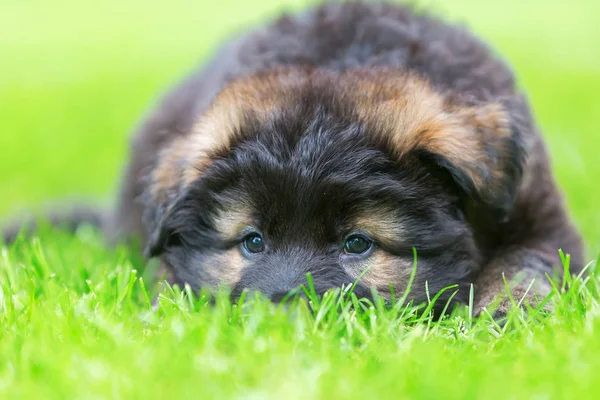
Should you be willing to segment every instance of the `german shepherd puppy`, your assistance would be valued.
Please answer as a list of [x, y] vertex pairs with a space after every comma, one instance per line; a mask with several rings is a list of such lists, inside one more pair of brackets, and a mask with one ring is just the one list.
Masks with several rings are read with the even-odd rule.
[[545, 295], [550, 290], [544, 275], [560, 264], [558, 248], [571, 254], [571, 271], [580, 270], [584, 261], [581, 241], [567, 214], [562, 197], [550, 172], [547, 153], [524, 94], [519, 91], [509, 67], [469, 32], [401, 5], [356, 2], [323, 4], [301, 14], [286, 16], [225, 44], [208, 64], [175, 87], [148, 117], [132, 139], [130, 161], [124, 173], [117, 209], [101, 221], [111, 241], [139, 236], [145, 245], [147, 257], [159, 257], [173, 284], [188, 284], [194, 289], [224, 285], [238, 295], [245, 289], [260, 291], [276, 302], [305, 281], [310, 272], [317, 294], [359, 280], [354, 293], [368, 298], [374, 289], [385, 298], [405, 290], [413, 267], [413, 248], [417, 252], [418, 264], [410, 299], [426, 301], [426, 284], [430, 294], [457, 283], [459, 290], [454, 301], [467, 303], [472, 283], [478, 310], [504, 291], [503, 275], [512, 283], [515, 297], [524, 295], [533, 278], [536, 282], [529, 294]]

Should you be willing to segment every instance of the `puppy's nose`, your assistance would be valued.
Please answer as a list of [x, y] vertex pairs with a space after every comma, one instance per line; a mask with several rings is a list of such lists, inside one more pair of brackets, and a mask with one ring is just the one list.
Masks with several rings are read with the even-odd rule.
[[281, 291], [282, 292], [276, 292], [271, 295], [270, 298], [272, 302], [282, 302], [287, 295], [288, 298], [293, 296], [290, 295], [289, 297], [288, 294], [290, 293]]
[[298, 296], [304, 296], [304, 292], [299, 288], [295, 288], [297, 289], [293, 289], [290, 291], [277, 291], [272, 293], [269, 297], [272, 302], [275, 302], [290, 301]]

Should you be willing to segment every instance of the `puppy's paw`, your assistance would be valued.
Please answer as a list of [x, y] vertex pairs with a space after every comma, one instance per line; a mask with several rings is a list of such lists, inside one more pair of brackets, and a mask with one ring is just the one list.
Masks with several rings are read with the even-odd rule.
[[[475, 286], [476, 295], [473, 313], [477, 316], [490, 315], [496, 320], [504, 318], [515, 308], [519, 308], [524, 312], [535, 310], [546, 312], [552, 312], [552, 306], [546, 299], [552, 291], [552, 287], [542, 269], [522, 267], [518, 268], [502, 266], [499, 271], [482, 276]], [[511, 270], [516, 272], [510, 273]]]
[[550, 292], [551, 288], [533, 291], [532, 289], [524, 286], [518, 286], [511, 289], [510, 295], [506, 292], [499, 294], [488, 306], [484, 306], [485, 310], [496, 320], [501, 320], [506, 318], [512, 310], [518, 307], [522, 312], [526, 313], [533, 309], [545, 313], [551, 313], [553, 310], [552, 303], [544, 301]]

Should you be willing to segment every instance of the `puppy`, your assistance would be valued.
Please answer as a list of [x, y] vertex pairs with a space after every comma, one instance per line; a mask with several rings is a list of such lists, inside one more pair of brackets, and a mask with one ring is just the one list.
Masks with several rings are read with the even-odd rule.
[[[515, 297], [522, 297], [534, 278], [532, 295], [545, 296], [550, 290], [544, 275], [560, 264], [558, 248], [571, 255], [571, 271], [579, 271], [584, 263], [581, 240], [569, 218], [550, 170], [547, 153], [524, 94], [517, 89], [511, 70], [487, 46], [464, 30], [400, 5], [380, 3], [328, 3], [297, 15], [285, 16], [224, 45], [208, 64], [174, 88], [143, 123], [132, 140], [130, 161], [124, 172], [117, 209], [102, 223], [111, 242], [136, 237], [145, 244], [147, 257], [159, 257], [173, 284], [188, 284], [193, 288], [226, 286], [237, 296], [245, 289], [260, 291], [276, 302], [305, 281], [309, 272], [318, 294], [359, 280], [354, 293], [368, 298], [374, 290], [388, 298], [405, 291], [413, 268], [413, 248], [419, 263], [409, 297], [419, 303], [449, 285], [459, 285], [454, 301], [466, 304], [473, 283], [477, 310], [504, 291], [503, 275], [511, 283]], [[451, 295], [450, 290], [439, 300], [442, 307]]]

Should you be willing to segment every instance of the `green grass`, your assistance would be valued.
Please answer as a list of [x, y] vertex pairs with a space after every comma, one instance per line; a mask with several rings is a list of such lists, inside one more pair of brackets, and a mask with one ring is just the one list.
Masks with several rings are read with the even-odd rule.
[[[600, 393], [600, 336], [599, 279], [576, 280], [568, 293], [558, 289], [551, 300], [557, 312], [546, 319], [535, 312], [525, 317], [516, 312], [502, 329], [486, 318], [473, 322], [464, 310], [442, 322], [420, 321], [411, 308], [382, 309], [376, 304], [353, 313], [350, 299], [338, 305], [332, 297], [319, 304], [300, 304], [287, 310], [253, 299], [237, 307], [220, 298], [214, 307], [201, 300], [190, 302], [174, 290], [154, 285], [140, 257], [123, 249], [107, 250], [95, 231], [83, 227], [74, 236], [51, 231], [0, 250], [0, 398], [161, 398], [165, 396], [211, 398], [366, 398], [597, 398]], [[0, 216], [74, 195], [109, 202], [126, 155], [126, 136], [158, 93], [207, 56], [230, 33], [285, 9], [305, 7], [308, 1], [224, 0], [218, 6], [199, 1], [173, 0], [166, 2], [119, 1], [90, 2], [26, 0], [0, 3], [0, 198]], [[556, 175], [586, 240], [590, 261], [600, 252], [599, 164], [600, 88], [600, 27], [596, 21], [600, 8], [595, 0], [482, 2], [474, 0], [419, 1], [468, 24], [510, 60], [530, 97], [540, 125], [548, 140]], [[151, 313], [148, 298], [162, 292], [158, 313]]]
[[[193, 298], [170, 288], [147, 287], [149, 279], [141, 279], [140, 266], [124, 249], [107, 253], [93, 230], [84, 227], [74, 236], [57, 233], [47, 240], [22, 240], [1, 254], [0, 267], [0, 398], [204, 398], [424, 398], [595, 398], [600, 389], [597, 373], [600, 363], [600, 306], [597, 301], [600, 279], [575, 280], [569, 292], [562, 291], [561, 281], [551, 299], [556, 313], [547, 318], [532, 310], [526, 317], [517, 311], [509, 316], [509, 322], [501, 328], [486, 316], [478, 320], [470, 319], [468, 310], [459, 310], [438, 324], [400, 301], [391, 309], [385, 309], [380, 301], [359, 303], [355, 298], [327, 296], [320, 301], [298, 302], [288, 308], [273, 305], [255, 297], [233, 306], [221, 295], [213, 306], [204, 298]], [[160, 293], [157, 312], [152, 312], [151, 296]]]

